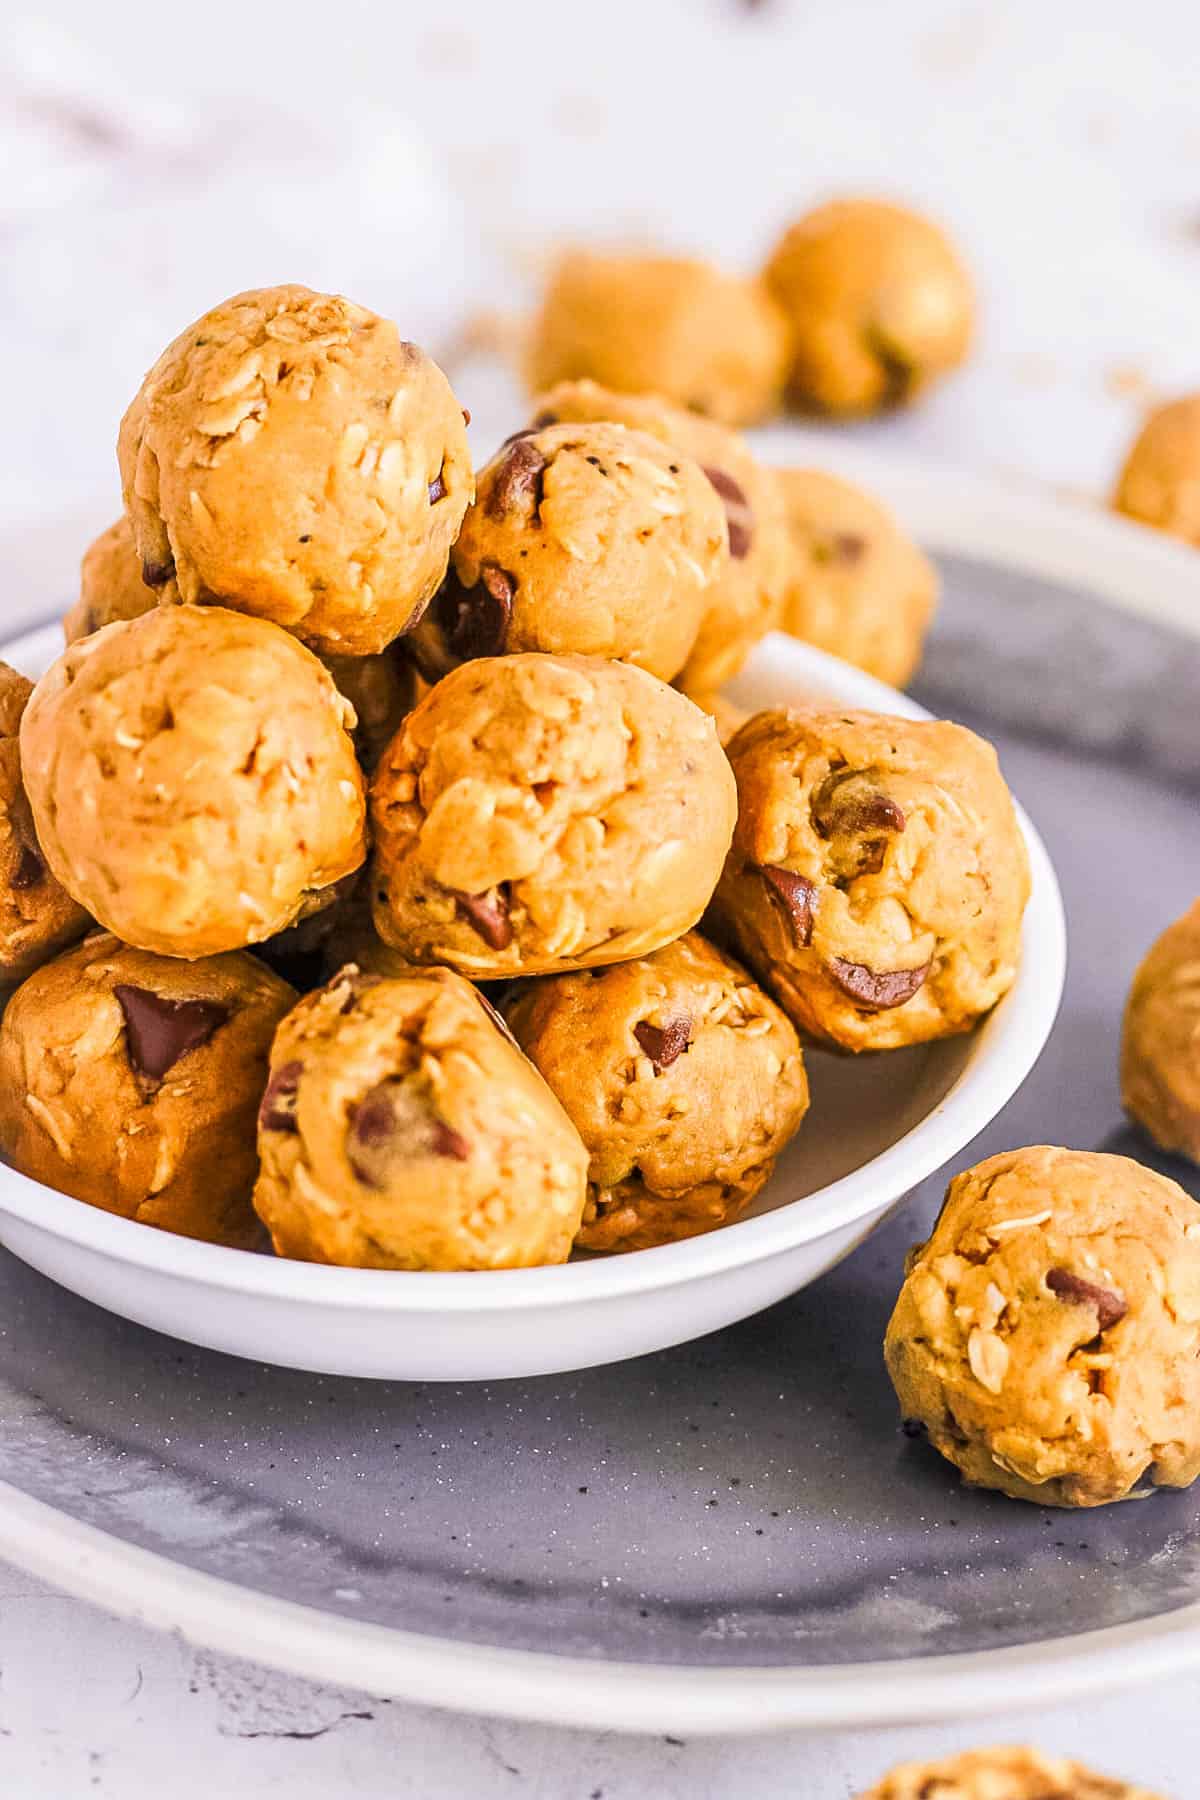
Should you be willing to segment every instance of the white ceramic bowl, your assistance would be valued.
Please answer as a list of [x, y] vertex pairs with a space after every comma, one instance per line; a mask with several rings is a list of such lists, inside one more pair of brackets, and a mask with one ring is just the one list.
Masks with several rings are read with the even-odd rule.
[[[808, 1057], [814, 1100], [808, 1118], [748, 1217], [706, 1236], [630, 1255], [549, 1268], [483, 1273], [407, 1273], [330, 1268], [204, 1245], [109, 1215], [0, 1167], [0, 1242], [40, 1271], [106, 1308], [175, 1337], [258, 1360], [335, 1374], [425, 1380], [463, 1380], [547, 1374], [640, 1355], [699, 1336], [758, 1311], [811, 1282], [853, 1248], [915, 1185], [964, 1149], [1017, 1090], [1039, 1055], [1056, 1016], [1065, 973], [1065, 925], [1055, 874], [1040, 839], [1022, 814], [1034, 877], [1018, 978], [1009, 995], [974, 1034], [879, 1058]], [[909, 699], [820, 651], [775, 634], [761, 645], [732, 692], [748, 708], [819, 692], [846, 704], [915, 717], [927, 716]], [[2, 657], [33, 676], [58, 654], [62, 638], [55, 624], [0, 647]]]

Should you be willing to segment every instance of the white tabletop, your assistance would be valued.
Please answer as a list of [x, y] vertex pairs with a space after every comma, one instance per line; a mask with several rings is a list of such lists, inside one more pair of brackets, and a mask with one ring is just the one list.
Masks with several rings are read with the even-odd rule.
[[[393, 314], [437, 352], [480, 307], [519, 308], [548, 249], [582, 232], [668, 243], [749, 264], [790, 214], [831, 190], [887, 191], [937, 211], [961, 239], [984, 291], [983, 330], [974, 366], [918, 413], [856, 430], [854, 438], [1097, 501], [1149, 397], [1200, 382], [1200, 119], [1194, 99], [1200, 20], [1190, 1], [1060, 0], [968, 7], [959, 0], [851, 0], [825, 7], [787, 0], [609, 0], [598, 10], [533, 0], [459, 0], [455, 7], [294, 4], [288, 11], [210, 0], [199, 17], [130, 0], [60, 0], [18, 20], [0, 54], [0, 158], [20, 173], [0, 190], [6, 277], [0, 288], [0, 360], [9, 430], [0, 471], [0, 530], [19, 528], [26, 555], [5, 568], [4, 623], [11, 628], [64, 597], [82, 540], [117, 510], [113, 445], [117, 415], [159, 347], [205, 305], [238, 287], [285, 278], [338, 287]], [[775, 1796], [844, 1800], [897, 1759], [1018, 1737], [1093, 1759], [1183, 1800], [1200, 1758], [1200, 1682], [1183, 1680], [1034, 1717], [868, 1735], [678, 1743], [466, 1720], [283, 1677], [115, 1621], [0, 1564], [0, 1783], [20, 1797], [191, 1795], [396, 1796]], [[499, 414], [504, 380], [474, 366], [463, 371], [460, 396], [480, 414]]]

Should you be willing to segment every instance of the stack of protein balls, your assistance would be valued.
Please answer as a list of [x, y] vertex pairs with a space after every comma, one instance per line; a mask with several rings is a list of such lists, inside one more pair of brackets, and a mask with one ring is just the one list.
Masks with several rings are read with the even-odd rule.
[[[387, 321], [343, 299], [288, 286], [243, 294], [202, 317], [162, 354], [124, 417], [118, 447], [126, 515], [87, 552], [65, 653], [36, 687], [5, 671], [2, 973], [15, 988], [0, 1029], [0, 1146], [21, 1171], [109, 1211], [213, 1242], [337, 1264], [413, 1270], [492, 1270], [665, 1244], [735, 1219], [761, 1188], [809, 1105], [801, 1041], [823, 1052], [886, 1052], [971, 1029], [1013, 983], [1029, 877], [1022, 835], [993, 748], [962, 727], [802, 703], [740, 720], [719, 692], [767, 630], [781, 625], [896, 683], [915, 667], [937, 587], [926, 560], [874, 501], [818, 472], [768, 469], [733, 430], [780, 396], [847, 413], [903, 402], [966, 351], [971, 291], [953, 250], [927, 221], [864, 201], [823, 208], [789, 232], [760, 283], [665, 259], [566, 258], [530, 334], [530, 420], [473, 476], [462, 410], [441, 371]], [[970, 1479], [1030, 1497], [1086, 1504], [1194, 1476], [1200, 1459], [1200, 1234], [1181, 1189], [1131, 1162], [1043, 1148], [1017, 1151], [958, 1177], [933, 1238], [912, 1263], [889, 1335], [888, 1358], [905, 1413]], [[1156, 1021], [1167, 977], [1156, 964], [1139, 989], [1139, 1017]]]

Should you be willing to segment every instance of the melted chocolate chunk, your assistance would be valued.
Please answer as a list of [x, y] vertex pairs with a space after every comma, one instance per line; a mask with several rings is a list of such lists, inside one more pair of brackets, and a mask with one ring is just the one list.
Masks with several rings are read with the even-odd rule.
[[827, 971], [835, 984], [861, 1007], [874, 1011], [886, 1010], [903, 1005], [914, 997], [926, 980], [930, 967], [928, 963], [913, 969], [877, 972], [864, 965], [835, 957], [826, 964]]
[[172, 1000], [132, 984], [116, 984], [112, 990], [123, 1011], [129, 1060], [135, 1072], [159, 1081], [186, 1053], [205, 1044], [230, 1017], [230, 1009], [224, 1003], [207, 1000]]
[[846, 565], [852, 565], [858, 562], [867, 550], [867, 539], [860, 534], [844, 532], [835, 534], [829, 542], [830, 560]]
[[435, 504], [445, 496], [446, 490], [441, 471], [428, 488], [428, 501], [431, 506]]
[[40, 885], [44, 879], [46, 871], [44, 862], [38, 850], [27, 844], [23, 844], [20, 853], [16, 868], [11, 878], [11, 887], [17, 891], [25, 891]]
[[749, 552], [753, 543], [755, 519], [748, 498], [738, 482], [726, 472], [718, 468], [705, 466], [703, 471], [724, 504], [730, 554], [733, 559], [743, 559]]
[[160, 562], [144, 560], [142, 564], [142, 578], [144, 585], [150, 588], [157, 588], [166, 584], [175, 575], [175, 564], [173, 558]]
[[391, 1077], [372, 1088], [353, 1110], [346, 1139], [346, 1157], [362, 1184], [377, 1189], [386, 1188], [402, 1166], [420, 1157], [437, 1156], [466, 1162], [471, 1154], [468, 1140], [436, 1113], [427, 1094], [408, 1079]]
[[546, 459], [527, 434], [517, 433], [508, 443], [497, 466], [486, 509], [489, 516], [500, 520], [511, 513], [526, 514], [529, 523], [537, 523], [543, 494], [543, 478], [547, 464]]
[[810, 802], [810, 811], [814, 827], [820, 836], [827, 839], [836, 833], [861, 834], [869, 831], [904, 832], [907, 818], [899, 804], [875, 787], [873, 775], [868, 771], [843, 768], [831, 772], [815, 789]]
[[1077, 1275], [1064, 1268], [1052, 1268], [1046, 1276], [1046, 1285], [1056, 1297], [1069, 1303], [1091, 1307], [1097, 1312], [1099, 1333], [1103, 1333], [1125, 1316], [1129, 1309], [1127, 1301], [1123, 1295]]
[[669, 1019], [662, 1027], [644, 1021], [635, 1025], [633, 1034], [639, 1045], [654, 1066], [656, 1074], [661, 1073], [690, 1048], [692, 1020], [684, 1014]]
[[486, 564], [481, 568], [479, 584], [465, 588], [453, 570], [448, 573], [435, 603], [436, 619], [449, 650], [460, 661], [501, 654], [505, 645], [516, 585], [512, 577], [494, 564]]
[[507, 948], [513, 940], [513, 931], [509, 914], [511, 896], [508, 882], [476, 896], [455, 891], [456, 912], [459, 918], [467, 921], [489, 947], [498, 951]]
[[811, 941], [817, 891], [817, 885], [801, 875], [782, 867], [759, 864], [759, 871], [768, 885], [770, 892], [785, 914], [794, 940], [799, 947], [807, 946]]
[[294, 1060], [280, 1066], [272, 1073], [260, 1105], [258, 1120], [259, 1128], [297, 1135], [296, 1101], [303, 1065], [300, 1061]]

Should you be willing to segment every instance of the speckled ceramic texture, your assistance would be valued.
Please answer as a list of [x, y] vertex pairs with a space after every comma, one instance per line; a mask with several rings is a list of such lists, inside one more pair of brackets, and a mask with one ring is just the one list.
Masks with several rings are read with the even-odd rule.
[[[900, 1434], [879, 1345], [907, 1245], [927, 1228], [945, 1182], [931, 1181], [848, 1261], [792, 1301], [729, 1331], [672, 1352], [574, 1376], [460, 1388], [336, 1380], [267, 1368], [184, 1347], [94, 1309], [0, 1252], [0, 1473], [10, 1483], [90, 1524], [227, 1580], [337, 1613], [434, 1635], [519, 1648], [688, 1665], [827, 1665], [1019, 1645], [1148, 1618], [1200, 1598], [1200, 1495], [1167, 1493], [1095, 1513], [1052, 1512], [966, 1491], [930, 1451]], [[1200, 660], [1196, 650], [1075, 596], [957, 563], [918, 698], [989, 733], [1059, 867], [1071, 928], [1071, 966], [1061, 1019], [1034, 1077], [962, 1160], [1045, 1139], [1153, 1157], [1122, 1123], [1115, 1072], [1119, 1010], [1142, 950], [1200, 887]], [[1196, 1171], [1158, 1161], [1200, 1195]]]

